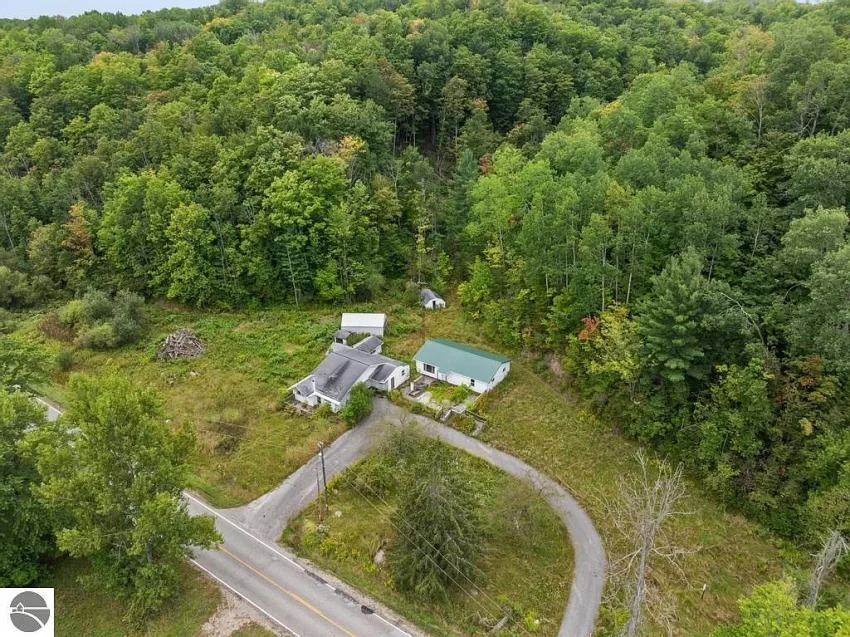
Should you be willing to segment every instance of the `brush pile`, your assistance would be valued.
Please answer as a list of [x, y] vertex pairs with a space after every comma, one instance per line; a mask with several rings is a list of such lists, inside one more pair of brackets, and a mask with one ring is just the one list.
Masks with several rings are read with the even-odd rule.
[[180, 329], [167, 337], [157, 356], [159, 360], [170, 360], [196, 358], [204, 354], [205, 346], [201, 340], [190, 330], [186, 329]]

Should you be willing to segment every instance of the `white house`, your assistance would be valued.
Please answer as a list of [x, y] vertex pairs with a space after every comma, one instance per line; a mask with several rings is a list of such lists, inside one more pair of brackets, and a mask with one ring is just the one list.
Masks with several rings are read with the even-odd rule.
[[343, 313], [341, 321], [340, 332], [349, 332], [349, 334], [360, 333], [364, 333], [382, 337], [386, 327], [386, 314], [380, 313]]
[[433, 310], [440, 308], [445, 308], [446, 304], [444, 299], [430, 289], [425, 288], [420, 291], [420, 303], [427, 309]]
[[370, 336], [353, 347], [338, 343], [333, 343], [325, 358], [313, 372], [290, 388], [295, 399], [304, 404], [312, 407], [322, 404], [329, 404], [334, 412], [339, 411], [348, 401], [351, 389], [358, 383], [363, 383], [370, 387], [380, 391], [389, 391], [399, 387], [409, 379], [410, 370], [408, 365], [381, 355], [375, 352], [380, 350], [380, 339]]
[[429, 339], [420, 348], [414, 358], [418, 373], [455, 385], [464, 385], [479, 393], [489, 391], [505, 378], [510, 370], [510, 359], [502, 356], [447, 339]]

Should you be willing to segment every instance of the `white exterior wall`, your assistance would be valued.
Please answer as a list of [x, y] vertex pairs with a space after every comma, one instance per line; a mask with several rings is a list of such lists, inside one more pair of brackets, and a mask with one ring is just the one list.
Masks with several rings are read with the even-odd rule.
[[348, 399], [347, 395], [342, 402], [331, 399], [317, 392], [305, 397], [293, 391], [294, 398], [300, 402], [311, 407], [316, 407], [322, 404], [329, 404], [333, 412], [338, 412]]
[[384, 326], [379, 327], [371, 326], [343, 325], [342, 328], [354, 334], [369, 334], [381, 337], [383, 337], [385, 329]]
[[432, 310], [439, 308], [445, 308], [446, 304], [444, 300], [440, 299], [432, 299], [425, 304], [425, 308]]
[[493, 379], [489, 385], [487, 389], [488, 391], [494, 387], [499, 383], [506, 377], [510, 370], [510, 362], [505, 362], [499, 369], [496, 373]]
[[[409, 380], [410, 376], [409, 366], [405, 365], [396, 369], [390, 377], [386, 381], [386, 390], [390, 390], [392, 384], [392, 389], [398, 389]], [[392, 379], [393, 383], [389, 383]]]
[[473, 379], [454, 372], [450, 372], [446, 376], [445, 380], [450, 384], [458, 386], [462, 385], [468, 387], [477, 393], [482, 393], [488, 389], [488, 386], [484, 382], [476, 380], [473, 385], [472, 381]]
[[434, 374], [425, 371], [424, 364], [420, 361], [416, 361], [416, 369], [421, 374], [441, 380], [453, 385], [463, 385], [478, 393], [482, 393], [491, 390], [506, 377], [510, 370], [510, 362], [504, 363], [497, 371], [493, 379], [489, 384], [476, 380], [473, 387], [471, 378], [452, 372], [445, 374], [436, 369]]
[[440, 374], [438, 369], [435, 368], [435, 373], [426, 372], [424, 365], [421, 361], [416, 361], [416, 368], [418, 373], [440, 380], [445, 380], [446, 377], [445, 374]]

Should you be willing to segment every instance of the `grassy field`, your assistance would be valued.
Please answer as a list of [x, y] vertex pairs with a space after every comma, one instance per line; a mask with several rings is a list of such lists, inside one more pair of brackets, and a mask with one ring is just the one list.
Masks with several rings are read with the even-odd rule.
[[[198, 455], [193, 464], [192, 486], [205, 494], [217, 506], [234, 506], [250, 500], [272, 488], [314, 453], [319, 441], [331, 441], [345, 429], [336, 419], [299, 417], [279, 407], [281, 391], [305, 375], [319, 362], [338, 325], [338, 315], [333, 312], [280, 310], [212, 315], [155, 305], [148, 310], [149, 321], [144, 339], [134, 345], [109, 352], [76, 351], [73, 371], [94, 374], [118, 372], [158, 389], [165, 399], [168, 416], [175, 422], [190, 419], [198, 432]], [[165, 336], [180, 327], [191, 327], [207, 345], [206, 355], [193, 361], [158, 362], [155, 356]], [[45, 393], [61, 403], [67, 375], [57, 373]], [[23, 329], [31, 336], [42, 340], [56, 353], [64, 345], [41, 337], [36, 329], [37, 317]]]
[[[498, 388], [476, 404], [475, 410], [489, 416], [489, 424], [479, 437], [494, 446], [506, 450], [548, 473], [571, 491], [589, 511], [609, 551], [616, 546], [617, 536], [612, 524], [601, 511], [599, 500], [616, 496], [616, 477], [636, 470], [634, 455], [638, 446], [624, 439], [580, 407], [563, 384], [540, 361], [514, 356], [510, 375]], [[677, 603], [674, 635], [688, 636], [709, 634], [712, 628], [736, 616], [736, 598], [748, 593], [752, 586], [778, 575], [798, 556], [741, 517], [727, 513], [715, 502], [702, 496], [695, 485], [689, 483], [689, 497], [685, 506], [692, 514], [674, 522], [674, 537], [681, 546], [698, 550], [681, 563], [687, 579], [682, 579], [673, 567], [661, 563], [651, 570], [651, 581]], [[482, 337], [479, 328], [456, 310], [447, 310], [439, 314], [426, 316], [421, 331], [429, 336], [456, 338], [475, 345], [493, 348]], [[417, 333], [389, 339], [388, 350], [407, 355], [414, 353], [422, 338]], [[704, 583], [709, 587], [704, 599], [700, 600], [700, 590]]]
[[[96, 374], [116, 370], [161, 390], [172, 420], [191, 418], [199, 433], [199, 451], [194, 466], [194, 485], [218, 505], [236, 505], [252, 499], [274, 486], [313, 453], [319, 440], [330, 441], [343, 430], [335, 420], [294, 416], [277, 408], [280, 391], [310, 371], [319, 362], [338, 324], [340, 310], [273, 308], [261, 311], [209, 314], [168, 306], [151, 307], [148, 333], [138, 345], [107, 353], [78, 352], [74, 370]], [[491, 416], [482, 438], [552, 475], [570, 490], [586, 505], [610, 551], [616, 537], [613, 525], [601, 513], [596, 501], [614, 495], [616, 476], [633, 471], [636, 446], [581, 409], [565, 387], [538, 361], [515, 355], [511, 375], [475, 409]], [[741, 518], [730, 514], [691, 485], [688, 505], [694, 514], [677, 521], [675, 528], [680, 543], [700, 550], [684, 562], [685, 582], [669, 567], [660, 565], [651, 571], [652, 580], [678, 602], [675, 635], [704, 635], [719, 622], [735, 617], [737, 599], [754, 585], [779, 574], [797, 555]], [[450, 303], [449, 309], [434, 313], [391, 303], [345, 309], [388, 311], [389, 325], [385, 354], [409, 360], [426, 337], [448, 337], [492, 349], [478, 326]], [[193, 327], [208, 345], [204, 358], [189, 362], [157, 363], [154, 356], [164, 336], [181, 326]], [[50, 391], [60, 400], [65, 375], [57, 375]], [[35, 330], [35, 317], [22, 330], [45, 342]], [[699, 591], [703, 584], [709, 585], [705, 600], [700, 600]], [[56, 353], [62, 344], [47, 342]]]
[[164, 611], [142, 629], [134, 629], [123, 621], [126, 610], [124, 604], [103, 593], [89, 591], [82, 588], [76, 579], [88, 569], [84, 562], [68, 559], [58, 563], [54, 576], [45, 584], [55, 588], [56, 620], [56, 634], [60, 637], [185, 637], [197, 634], [200, 628], [215, 611], [221, 598], [218, 587], [187, 565], [182, 572], [182, 590], [175, 603], [166, 606]]
[[[388, 567], [374, 565], [373, 557], [378, 548], [395, 535], [390, 519], [398, 501], [399, 485], [395, 480], [379, 498], [362, 486], [356, 489], [350, 485], [368, 478], [370, 467], [380, 466], [379, 457], [367, 459], [329, 485], [329, 513], [322, 528], [318, 524], [316, 503], [304, 511], [284, 532], [283, 540], [303, 555], [375, 597], [435, 635], [482, 635], [505, 615], [500, 605], [509, 606], [521, 627], [515, 625], [502, 631], [506, 635], [524, 635], [528, 629], [542, 636], [556, 635], [570, 587], [573, 568], [571, 545], [562, 524], [541, 495], [527, 488], [523, 483], [480, 460], [443, 445], [440, 454], [458, 460], [469, 483], [478, 491], [484, 527], [487, 531], [483, 554], [476, 564], [480, 570], [473, 580], [482, 593], [473, 593], [473, 586], [467, 581], [459, 582], [469, 594], [456, 590], [448, 603], [415, 600], [394, 590]], [[385, 469], [378, 474], [384, 476], [389, 472]]]

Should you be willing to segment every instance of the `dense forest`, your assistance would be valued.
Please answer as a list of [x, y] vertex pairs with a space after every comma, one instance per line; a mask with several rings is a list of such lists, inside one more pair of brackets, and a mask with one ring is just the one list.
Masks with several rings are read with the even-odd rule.
[[275, 303], [341, 303], [368, 299], [423, 281], [442, 291], [457, 288], [459, 302], [496, 339], [512, 349], [554, 354], [606, 421], [681, 461], [716, 498], [784, 537], [814, 547], [828, 531], [850, 532], [850, 249], [847, 208], [850, 190], [850, 2], [842, 0], [814, 7], [787, 2], [620, 0], [537, 2], [518, 0], [266, 0], [226, 0], [210, 9], [158, 11], [137, 17], [92, 13], [72, 18], [0, 22], [0, 307], [11, 312], [84, 295], [93, 287], [137, 305], [139, 296], [215, 308]]

